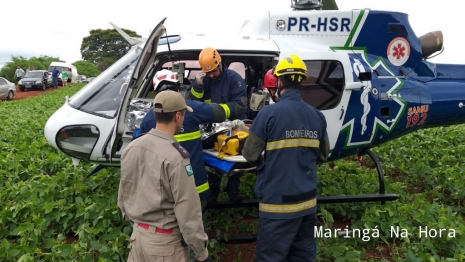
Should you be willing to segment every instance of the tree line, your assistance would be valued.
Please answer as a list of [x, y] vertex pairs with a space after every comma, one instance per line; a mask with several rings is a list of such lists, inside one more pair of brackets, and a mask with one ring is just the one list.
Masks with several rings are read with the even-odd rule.
[[[97, 76], [104, 71], [123, 56], [130, 50], [131, 46], [115, 29], [108, 29], [104, 30], [100, 29], [94, 29], [89, 31], [89, 36], [83, 38], [80, 49], [82, 60], [76, 61], [72, 63], [77, 69], [79, 74], [84, 75], [88, 77], [93, 76]], [[0, 77], [3, 77], [15, 83], [16, 79], [14, 73], [18, 65], [25, 70], [30, 67], [34, 66], [38, 70], [47, 70], [51, 62], [64, 62], [58, 57], [47, 56], [41, 55], [43, 56], [36, 57], [36, 56], [28, 58], [21, 56], [12, 56], [10, 61], [6, 63], [0, 70]], [[129, 35], [133, 37], [142, 37], [135, 32], [127, 29], [121, 29]]]

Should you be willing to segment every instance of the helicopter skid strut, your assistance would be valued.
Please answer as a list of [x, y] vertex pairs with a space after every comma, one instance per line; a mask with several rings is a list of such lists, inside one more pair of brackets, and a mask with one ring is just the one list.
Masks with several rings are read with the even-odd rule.
[[[384, 173], [378, 158], [370, 149], [364, 149], [358, 156], [367, 155], [374, 161], [378, 175], [379, 185], [379, 193], [377, 194], [354, 195], [350, 196], [323, 196], [317, 197], [317, 203], [320, 204], [346, 203], [363, 202], [375, 202], [380, 201], [384, 205], [386, 201], [393, 201], [398, 199], [400, 195], [394, 194], [386, 194], [385, 190]], [[235, 203], [228, 201], [213, 203], [208, 205], [208, 209], [240, 208], [247, 208], [254, 207], [258, 208], [259, 200], [255, 199], [253, 200], [245, 200], [239, 203]], [[219, 237], [221, 238], [214, 237], [210, 237], [210, 239], [215, 239], [222, 243], [248, 243], [256, 241], [256, 235], [235, 235], [237, 236]]]

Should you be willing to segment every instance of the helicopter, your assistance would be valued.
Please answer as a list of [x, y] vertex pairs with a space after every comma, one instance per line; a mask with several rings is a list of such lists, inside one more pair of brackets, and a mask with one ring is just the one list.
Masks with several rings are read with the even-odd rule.
[[[226, 37], [187, 34], [167, 35], [163, 20], [155, 27], [147, 39], [131, 38], [116, 26], [112, 24], [133, 46], [128, 53], [65, 102], [48, 120], [43, 131], [49, 144], [71, 157], [76, 166], [81, 161], [89, 161], [101, 164], [91, 174], [106, 166], [119, 166], [121, 153], [132, 140], [141, 111], [149, 110], [154, 96], [152, 81], [157, 71], [167, 69], [177, 73], [182, 86], [188, 89], [191, 81], [200, 70], [198, 57], [201, 50], [209, 46], [215, 47], [221, 55], [224, 63], [244, 77], [249, 95], [260, 86], [264, 74], [282, 59], [292, 54], [298, 54], [307, 65], [308, 79], [303, 82], [300, 92], [304, 101], [321, 111], [327, 120], [330, 149], [328, 162], [355, 155], [367, 155], [374, 161], [379, 179], [379, 194], [366, 195], [318, 197], [318, 203], [334, 203], [397, 200], [399, 195], [385, 193], [384, 176], [380, 161], [370, 149], [392, 140], [421, 129], [465, 123], [463, 113], [465, 102], [465, 65], [431, 63], [428, 59], [444, 50], [442, 31], [433, 31], [418, 37], [411, 26], [406, 13], [365, 9], [339, 10], [335, 1], [303, 0], [291, 0], [291, 11], [258, 11], [254, 18], [244, 23], [239, 34]], [[257, 201], [252, 200], [239, 203], [219, 203], [211, 207], [239, 207], [258, 206]]]

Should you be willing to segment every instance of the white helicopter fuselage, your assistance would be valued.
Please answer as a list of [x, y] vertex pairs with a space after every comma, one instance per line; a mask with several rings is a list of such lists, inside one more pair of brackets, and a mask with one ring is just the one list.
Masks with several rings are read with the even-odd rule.
[[[389, 124], [377, 122], [370, 106], [373, 100], [359, 99], [361, 114], [350, 121], [345, 119], [353, 90], [365, 96], [370, 92], [374, 93], [368, 83], [358, 80], [358, 73], [373, 73], [372, 68], [366, 60], [366, 54], [360, 49], [352, 48], [370, 10], [350, 10], [348, 11], [308, 11], [266, 12], [245, 23], [239, 35], [227, 37], [216, 37], [191, 35], [169, 36], [163, 39], [171, 44], [159, 45], [158, 41], [162, 35], [164, 27], [161, 22], [153, 31], [147, 42], [134, 45], [131, 51], [68, 100], [48, 121], [44, 130], [46, 138], [51, 145], [77, 159], [106, 163], [110, 165], [118, 165], [121, 152], [131, 140], [134, 129], [134, 116], [128, 115], [128, 109], [134, 101], [151, 102], [153, 90], [152, 79], [156, 71], [167, 68], [177, 72], [184, 77], [183, 84], [192, 79], [200, 69], [197, 61], [200, 51], [206, 47], [213, 47], [218, 50], [227, 66], [237, 68], [231, 65], [242, 64], [242, 69], [235, 69], [243, 76], [250, 87], [258, 87], [257, 79], [262, 79], [267, 70], [275, 65], [279, 60], [295, 53], [306, 63], [310, 80], [305, 84], [302, 92], [304, 101], [320, 109], [327, 119], [330, 148], [334, 149], [342, 131], [348, 129], [350, 134], [344, 146], [356, 146], [373, 142], [377, 123], [388, 131], [398, 120], [398, 115], [390, 119]], [[354, 141], [352, 133], [361, 128], [366, 131]], [[366, 122], [368, 116], [376, 120]]]

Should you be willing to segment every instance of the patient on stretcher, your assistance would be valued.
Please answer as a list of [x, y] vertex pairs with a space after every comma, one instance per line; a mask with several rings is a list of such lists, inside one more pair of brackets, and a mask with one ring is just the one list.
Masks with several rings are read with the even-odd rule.
[[205, 136], [203, 142], [204, 149], [212, 149], [217, 152], [217, 158], [222, 159], [229, 156], [235, 156], [240, 155], [244, 144], [248, 136], [249, 129], [242, 120], [235, 120], [231, 122], [225, 122], [216, 125], [213, 131]]
[[249, 126], [240, 120], [235, 120], [231, 122], [227, 121], [222, 123], [214, 124], [211, 132], [206, 132], [202, 135], [203, 149], [205, 162], [207, 167], [210, 167], [224, 174], [229, 175], [233, 173], [244, 171], [251, 171], [252, 166], [245, 159], [241, 154], [242, 149], [247, 138], [248, 138]]

